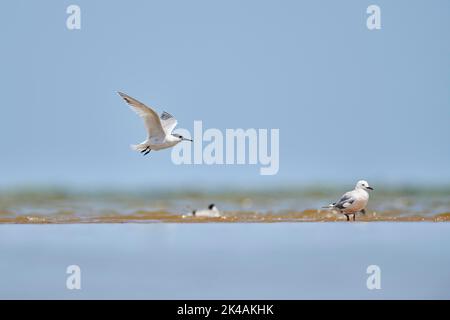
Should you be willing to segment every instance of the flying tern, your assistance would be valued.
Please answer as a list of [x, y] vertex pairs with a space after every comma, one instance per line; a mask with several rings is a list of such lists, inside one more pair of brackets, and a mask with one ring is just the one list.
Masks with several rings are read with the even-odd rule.
[[144, 120], [144, 124], [147, 130], [147, 136], [146, 140], [139, 144], [131, 145], [132, 149], [146, 155], [152, 150], [156, 150], [155, 151], [172, 147], [182, 141], [193, 141], [173, 132], [173, 131], [177, 124], [177, 120], [170, 114], [164, 111], [160, 116], [151, 108], [137, 100], [121, 92], [117, 92], [133, 110]]

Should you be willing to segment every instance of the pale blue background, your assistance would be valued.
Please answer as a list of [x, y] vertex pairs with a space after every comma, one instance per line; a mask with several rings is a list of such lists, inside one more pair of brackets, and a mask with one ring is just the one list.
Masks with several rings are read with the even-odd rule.
[[[0, 86], [1, 90], [0, 129], [0, 186], [61, 185], [76, 187], [126, 187], [142, 185], [163, 185], [192, 188], [202, 181], [206, 186], [229, 185], [268, 186], [319, 182], [352, 184], [358, 177], [381, 183], [446, 184], [450, 177], [450, 93], [450, 1], [440, 1], [124, 1], [8, 1], [1, 2], [0, 19]], [[158, 111], [167, 110], [178, 118], [181, 126], [192, 130], [193, 120], [203, 120], [205, 128], [281, 128], [281, 161], [279, 175], [260, 177], [258, 166], [174, 166], [170, 160], [170, 151], [152, 153], [148, 158], [132, 152], [127, 145], [142, 141], [145, 135], [140, 119], [131, 112], [116, 94], [115, 90], [122, 90], [155, 107]], [[73, 3], [82, 6], [82, 28], [79, 32], [66, 30], [66, 7]], [[366, 7], [373, 3], [380, 5], [382, 12], [382, 31], [369, 31], [366, 27]]]

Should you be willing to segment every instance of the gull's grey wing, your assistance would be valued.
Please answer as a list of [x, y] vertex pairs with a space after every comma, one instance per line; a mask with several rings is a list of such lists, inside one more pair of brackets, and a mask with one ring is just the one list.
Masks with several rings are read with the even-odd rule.
[[171, 134], [177, 124], [177, 120], [170, 114], [164, 111], [161, 115], [160, 117], [162, 126], [166, 133], [167, 134]]
[[334, 207], [342, 210], [348, 207], [352, 204], [354, 203], [355, 199], [351, 194], [351, 193], [347, 192], [349, 193], [345, 193], [338, 201], [333, 204]]
[[139, 101], [121, 92], [117, 92], [125, 101], [139, 116], [143, 118], [146, 128], [148, 132], [148, 138], [153, 137], [164, 137], [165, 130], [164, 129], [160, 119], [155, 111]]

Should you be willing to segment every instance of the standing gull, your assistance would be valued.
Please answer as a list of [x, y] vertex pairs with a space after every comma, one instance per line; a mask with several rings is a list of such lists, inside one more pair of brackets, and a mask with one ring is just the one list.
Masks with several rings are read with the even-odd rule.
[[147, 138], [145, 141], [139, 144], [131, 146], [133, 150], [138, 151], [146, 155], [152, 150], [159, 150], [169, 148], [174, 146], [183, 140], [192, 142], [192, 140], [185, 138], [181, 135], [172, 133], [177, 124], [177, 120], [170, 114], [164, 111], [159, 118], [157, 114], [154, 110], [135, 99], [121, 92], [117, 92], [125, 101], [143, 120], [148, 133]]
[[367, 190], [373, 190], [373, 188], [369, 186], [368, 182], [364, 180], [361, 180], [357, 182], [354, 190], [345, 193], [337, 202], [333, 203], [328, 206], [324, 208], [336, 209], [346, 216], [348, 222], [350, 220], [348, 215], [353, 215], [353, 220], [354, 222], [356, 213], [360, 212], [365, 214], [365, 209], [367, 205], [369, 198], [369, 194]]

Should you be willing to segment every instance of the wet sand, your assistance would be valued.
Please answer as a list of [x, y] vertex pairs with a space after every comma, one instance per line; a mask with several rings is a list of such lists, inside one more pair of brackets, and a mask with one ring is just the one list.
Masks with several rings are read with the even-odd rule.
[[[353, 223], [312, 223], [159, 223], [32, 225], [8, 224], [0, 225], [0, 299], [24, 298], [57, 299], [107, 298], [120, 299], [318, 299], [417, 299], [450, 299], [450, 223], [359, 222]], [[81, 290], [66, 290], [66, 267], [73, 264], [81, 266]], [[381, 267], [381, 290], [368, 290], [366, 268], [374, 264]]]
[[[149, 190], [143, 193], [126, 191], [102, 192], [44, 191], [46, 190], [26, 191], [22, 190], [0, 192], [0, 224], [60, 224], [83, 223], [148, 223], [163, 222], [177, 223], [232, 222], [236, 223], [247, 222], [259, 223], [264, 222], [301, 222], [346, 221], [345, 216], [321, 208], [340, 196], [343, 188], [333, 189], [307, 189], [294, 189], [258, 190], [194, 192], [159, 192], [155, 190]], [[414, 222], [423, 221], [435, 222], [450, 221], [450, 188], [406, 190], [401, 189], [385, 190], [381, 188], [370, 197], [366, 215], [357, 215], [357, 221], [410, 221]], [[210, 219], [191, 216], [191, 210], [205, 208], [211, 203], [215, 203], [222, 213], [222, 217]]]
[[[345, 215], [325, 210], [311, 210], [301, 211], [287, 211], [271, 213], [262, 213], [253, 211], [239, 212], [221, 212], [221, 217], [197, 217], [193, 216], [189, 213], [173, 213], [161, 211], [149, 211], [141, 210], [131, 213], [125, 214], [114, 212], [104, 212], [100, 215], [96, 215], [82, 216], [67, 212], [48, 215], [35, 214], [21, 215], [16, 215], [13, 213], [5, 213], [0, 216], [0, 224], [82, 224], [137, 223], [249, 223], [269, 223], [292, 222], [347, 222]], [[446, 222], [450, 221], [450, 213], [444, 213], [432, 215], [403, 215], [397, 212], [388, 212], [386, 211], [381, 214], [374, 212], [370, 212], [364, 215], [358, 214], [356, 220], [362, 222]]]

